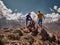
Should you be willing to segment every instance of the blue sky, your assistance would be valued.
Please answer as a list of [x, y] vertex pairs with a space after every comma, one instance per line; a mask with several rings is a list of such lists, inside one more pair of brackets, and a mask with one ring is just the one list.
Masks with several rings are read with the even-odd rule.
[[[15, 13], [16, 12], [22, 12], [23, 14], [27, 14], [26, 13], [34, 11], [36, 13], [38, 13], [36, 12], [40, 10], [43, 14], [50, 13], [50, 9], [48, 8], [53, 8], [55, 4], [56, 5], [59, 7], [60, 7], [60, 0], [2, 0], [7, 7], [8, 8], [12, 9]], [[13, 10], [17, 9], [17, 11], [15, 11]]]

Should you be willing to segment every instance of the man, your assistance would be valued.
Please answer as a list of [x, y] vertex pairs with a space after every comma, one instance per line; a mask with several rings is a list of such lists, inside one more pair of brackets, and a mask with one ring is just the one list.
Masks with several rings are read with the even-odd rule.
[[39, 10], [37, 15], [38, 17], [38, 22], [39, 26], [43, 27], [42, 26], [42, 18], [44, 17], [42, 13], [41, 13]]
[[30, 15], [30, 13], [28, 13], [28, 15], [26, 17], [26, 26], [27, 26], [31, 23], [32, 19]]

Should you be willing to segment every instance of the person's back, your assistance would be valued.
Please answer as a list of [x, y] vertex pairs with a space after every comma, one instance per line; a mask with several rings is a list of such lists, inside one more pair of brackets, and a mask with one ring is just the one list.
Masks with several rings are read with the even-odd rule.
[[41, 27], [42, 25], [42, 21], [43, 15], [39, 10], [37, 15], [38, 17], [38, 23]]
[[30, 17], [30, 13], [26, 16], [26, 20], [32, 20], [31, 15]]
[[31, 18], [28, 14], [26, 17], [26, 20], [31, 20]]
[[42, 13], [38, 12], [37, 16], [38, 14], [38, 19], [42, 19], [43, 15]]
[[30, 17], [30, 12], [26, 17], [26, 26], [28, 26], [32, 20], [31, 15]]

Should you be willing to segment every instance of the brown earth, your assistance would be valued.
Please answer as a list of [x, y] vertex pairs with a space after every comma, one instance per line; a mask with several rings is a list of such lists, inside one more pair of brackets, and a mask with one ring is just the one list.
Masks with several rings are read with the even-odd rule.
[[32, 24], [29, 25], [31, 26], [20, 28], [14, 28], [8, 29], [10, 28], [5, 28], [0, 30], [0, 45], [60, 45], [60, 34], [59, 36], [60, 32], [50, 32], [43, 28], [38, 25], [39, 24], [34, 23]]

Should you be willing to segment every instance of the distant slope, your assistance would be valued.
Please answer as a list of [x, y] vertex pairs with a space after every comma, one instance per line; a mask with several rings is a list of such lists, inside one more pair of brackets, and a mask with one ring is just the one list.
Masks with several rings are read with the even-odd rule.
[[47, 23], [43, 24], [48, 28], [49, 31], [60, 31], [60, 18], [59, 20], [55, 22]]

